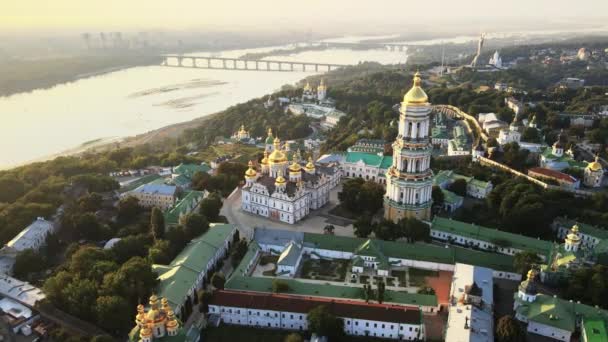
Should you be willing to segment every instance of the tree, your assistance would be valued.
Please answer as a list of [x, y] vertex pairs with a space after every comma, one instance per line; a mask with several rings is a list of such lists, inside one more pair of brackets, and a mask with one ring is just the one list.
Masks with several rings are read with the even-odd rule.
[[74, 275], [79, 276], [83, 278], [89, 278], [95, 264], [101, 261], [111, 261], [110, 254], [106, 251], [100, 248], [91, 246], [83, 246], [73, 253], [70, 259], [68, 268], [70, 272]]
[[344, 334], [344, 322], [332, 314], [326, 306], [322, 305], [314, 308], [308, 312], [307, 318], [309, 331], [320, 336], [325, 336], [329, 338], [330, 341], [338, 338]]
[[122, 222], [133, 222], [137, 217], [142, 210], [141, 206], [139, 204], [139, 200], [133, 196], [129, 196], [124, 198], [119, 201], [118, 208], [118, 213], [117, 218]]
[[154, 264], [168, 264], [171, 260], [171, 251], [170, 242], [166, 240], [157, 240], [153, 244], [148, 251], [148, 259]]
[[150, 245], [150, 239], [149, 235], [143, 234], [138, 235], [134, 235], [128, 236], [115, 243], [110, 250], [116, 260], [120, 265], [135, 256], [142, 257], [146, 257], [148, 254], [148, 248]]
[[92, 338], [90, 342], [111, 342], [116, 341], [111, 336], [105, 335], [97, 335]]
[[274, 293], [288, 292], [289, 290], [289, 285], [286, 281], [278, 279], [274, 279], [272, 282], [272, 289]]
[[198, 302], [199, 308], [199, 312], [204, 313], [208, 312], [208, 304], [210, 299], [212, 295], [211, 293], [202, 289], [199, 289], [197, 295]]
[[373, 230], [373, 226], [371, 216], [367, 215], [362, 215], [357, 219], [353, 225], [354, 229], [354, 233], [356, 237], [362, 238], [366, 238], [371, 234]]
[[528, 127], [524, 129], [524, 130], [521, 137], [521, 141], [529, 142], [534, 143], [540, 143], [541, 139], [536, 128], [530, 127]]
[[46, 261], [39, 252], [37, 252], [32, 249], [26, 249], [18, 254], [15, 260], [13, 268], [13, 274], [16, 278], [21, 279], [29, 279], [30, 274], [40, 272], [46, 269]]
[[93, 310], [96, 302], [98, 292], [97, 291], [98, 286], [93, 280], [83, 279], [76, 277], [62, 290], [62, 296], [65, 300], [67, 311], [71, 314], [82, 319], [91, 320], [94, 318], [94, 314]]
[[329, 235], [334, 235], [335, 227], [332, 225], [326, 225], [324, 228], [324, 234]]
[[224, 275], [220, 272], [215, 272], [212, 277], [211, 279], [211, 283], [215, 289], [224, 289], [225, 282], [226, 280]]
[[240, 262], [241, 260], [247, 252], [248, 248], [247, 240], [244, 238], [240, 240], [239, 240], [234, 247], [231, 257], [231, 263], [234, 268], [236, 268]]
[[525, 334], [520, 326], [518, 322], [508, 315], [505, 315], [498, 320], [496, 327], [496, 338], [497, 342], [516, 342], [525, 341]]
[[199, 206], [200, 207], [199, 211], [201, 215], [202, 215], [206, 218], [208, 222], [217, 222], [219, 217], [220, 211], [222, 207], [222, 200], [221, 196], [217, 193], [214, 192], [209, 194], [206, 198], [202, 200]]
[[0, 192], [0, 203], [4, 202], [7, 203], [12, 203], [25, 194], [26, 190], [25, 184], [21, 181], [7, 175], [1, 178], [0, 179], [0, 189], [2, 189], [2, 192]]
[[209, 223], [206, 218], [202, 215], [195, 213], [191, 213], [186, 216], [183, 220], [184, 232], [185, 230], [187, 240], [190, 240], [205, 233], [209, 228]]
[[523, 252], [516, 253], [513, 260], [513, 265], [516, 271], [521, 274], [525, 274], [527, 272], [535, 265], [539, 265], [542, 261], [538, 255], [534, 252], [528, 251], [521, 251]]
[[86, 212], [94, 212], [101, 209], [103, 200], [102, 196], [97, 193], [91, 193], [83, 196], [78, 199], [78, 204], [81, 211]]
[[117, 296], [101, 296], [97, 298], [95, 307], [96, 321], [101, 327], [112, 333], [117, 335], [126, 331], [131, 327], [130, 321], [132, 308], [128, 307], [128, 301], [121, 297]]
[[363, 290], [364, 292], [364, 296], [366, 303], [370, 303], [369, 302], [372, 298], [374, 293], [372, 288], [371, 285], [367, 284], [364, 284]]
[[445, 199], [444, 196], [442, 189], [438, 186], [436, 186], [436, 185], [432, 187], [432, 200], [434, 205], [441, 206], [443, 205]]
[[464, 179], [457, 179], [448, 186], [448, 190], [453, 192], [461, 196], [466, 196], [467, 190], [467, 181]]
[[291, 333], [285, 337], [284, 342], [302, 342], [304, 341], [302, 337], [302, 336], [297, 333]]
[[131, 307], [135, 307], [138, 303], [139, 299], [144, 298], [148, 298], [158, 283], [157, 279], [158, 275], [153, 271], [151, 265], [144, 259], [140, 257], [133, 257], [125, 263], [115, 272], [107, 275], [103, 280], [102, 290], [106, 293], [117, 295], [126, 299]]
[[383, 281], [382, 280], [378, 280], [377, 285], [377, 301], [381, 304], [384, 300], [385, 289], [385, 285]]
[[165, 226], [164, 217], [162, 211], [158, 207], [154, 207], [151, 212], [150, 223], [150, 229], [153, 236], [155, 240], [158, 240], [164, 238], [165, 230]]
[[342, 205], [348, 210], [353, 213], [365, 213], [372, 215], [376, 213], [382, 207], [383, 203], [384, 189], [381, 185], [371, 181], [366, 181], [360, 178], [354, 178], [346, 181], [343, 185], [342, 191], [337, 195]]

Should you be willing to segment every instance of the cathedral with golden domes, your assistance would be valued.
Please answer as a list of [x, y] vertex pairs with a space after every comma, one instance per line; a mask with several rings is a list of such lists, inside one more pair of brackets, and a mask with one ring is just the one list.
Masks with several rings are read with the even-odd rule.
[[186, 341], [186, 334], [175, 314], [171, 308], [166, 298], [159, 299], [156, 295], [152, 295], [149, 299], [149, 307], [147, 313], [143, 304], [138, 305], [135, 320], [136, 325], [129, 335], [129, 341], [138, 342], [155, 342]]
[[398, 135], [393, 145], [393, 162], [386, 174], [386, 192], [384, 198], [384, 215], [386, 219], [396, 222], [404, 218], [416, 218], [422, 220], [430, 220], [432, 199], [433, 172], [430, 168], [430, 164], [432, 148], [429, 137], [430, 119], [431, 106], [427, 96], [421, 86], [422, 83], [420, 73], [415, 73], [412, 88], [406, 93], [400, 107], [400, 115], [398, 129]]
[[299, 151], [290, 154], [282, 145], [278, 137], [273, 138], [271, 129], [269, 130], [264, 155], [257, 167], [253, 161], [249, 161], [249, 167], [245, 174], [245, 184], [241, 190], [241, 206], [243, 210], [250, 213], [286, 223], [293, 224], [307, 216], [311, 210], [319, 209], [329, 201], [329, 192], [340, 182], [340, 173], [337, 165], [316, 165], [310, 156], [307, 161], [303, 159]]

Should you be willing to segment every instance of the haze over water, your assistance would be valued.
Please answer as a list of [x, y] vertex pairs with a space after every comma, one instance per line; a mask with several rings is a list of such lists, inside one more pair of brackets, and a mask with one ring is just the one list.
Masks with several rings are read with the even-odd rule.
[[[56, 86], [52, 88], [0, 98], [0, 112], [4, 121], [0, 128], [0, 168], [19, 164], [61, 152], [92, 140], [103, 138], [132, 136], [172, 124], [186, 121], [220, 111], [232, 105], [271, 93], [285, 84], [293, 84], [314, 72], [262, 72], [195, 69], [150, 66], [132, 68]], [[377, 50], [359, 51], [332, 49], [333, 50], [305, 52], [288, 56], [278, 56], [266, 59], [352, 64], [366, 60], [387, 63], [405, 62], [405, 52], [393, 52]], [[220, 56], [237, 57], [248, 52], [268, 51], [278, 47], [270, 48], [227, 51]]]

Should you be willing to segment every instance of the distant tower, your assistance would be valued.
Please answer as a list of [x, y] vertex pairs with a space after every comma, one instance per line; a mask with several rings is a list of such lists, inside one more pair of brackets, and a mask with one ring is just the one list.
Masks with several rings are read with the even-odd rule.
[[482, 33], [480, 36], [478, 43], [478, 45], [476, 55], [475, 55], [471, 64], [471, 67], [476, 68], [477, 66], [478, 60], [481, 54], [481, 53], [485, 39], [485, 33]]
[[566, 236], [565, 242], [564, 249], [569, 252], [577, 252], [580, 246], [581, 240], [581, 238], [579, 234], [579, 229], [578, 225], [574, 225], [571, 229], [570, 233]]
[[495, 51], [495, 52], [489, 61], [489, 64], [494, 66], [499, 69], [502, 68], [502, 60], [500, 56], [498, 51]]
[[325, 100], [327, 93], [327, 87], [325, 84], [324, 80], [322, 79], [317, 89], [317, 97], [318, 101], [322, 101]]
[[272, 128], [268, 128], [267, 134], [268, 134], [266, 139], [265, 142], [266, 148], [264, 149], [268, 152], [272, 152], [273, 148], [273, 144], [274, 140], [272, 130]]
[[384, 217], [395, 222], [407, 217], [412, 217], [424, 220], [430, 220], [431, 197], [433, 172], [430, 168], [430, 163], [432, 147], [429, 140], [430, 115], [431, 107], [426, 94], [421, 87], [422, 83], [419, 72], [414, 75], [413, 87], [405, 95], [401, 104], [398, 131], [398, 135], [393, 145], [393, 162], [386, 174], [386, 192], [384, 198]]
[[589, 187], [601, 187], [603, 180], [604, 175], [604, 171], [602, 166], [599, 161], [599, 157], [596, 155], [594, 162], [588, 164], [584, 171], [584, 179], [583, 183]]
[[292, 182], [297, 183], [301, 180], [302, 176], [302, 169], [298, 159], [297, 154], [294, 154], [292, 163], [289, 167], [289, 181]]
[[535, 301], [538, 293], [536, 281], [535, 279], [537, 274], [536, 270], [532, 269], [527, 273], [527, 279], [521, 282], [518, 288], [518, 296], [522, 301], [531, 302]]
[[555, 143], [553, 144], [552, 149], [552, 154], [557, 157], [562, 157], [564, 152], [564, 145], [562, 141], [561, 142], [562, 134], [561, 132], [560, 132]]
[[261, 171], [263, 175], [267, 175], [270, 173], [269, 170], [269, 162], [268, 158], [269, 154], [268, 150], [265, 150], [264, 152], [264, 156], [261, 161]]
[[537, 128], [537, 126], [536, 115], [533, 115], [533, 116], [529, 123], [528, 122], [528, 127], [533, 128]]
[[309, 156], [308, 162], [305, 167], [305, 171], [309, 174], [313, 174], [316, 172], [316, 168], [313, 162], [313, 160], [311, 156]]

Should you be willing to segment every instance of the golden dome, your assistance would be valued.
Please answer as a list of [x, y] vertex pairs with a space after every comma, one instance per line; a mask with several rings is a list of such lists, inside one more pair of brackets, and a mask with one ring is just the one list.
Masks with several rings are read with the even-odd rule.
[[268, 151], [264, 151], [264, 156], [262, 160], [261, 159], [261, 164], [266, 165], [268, 164]]
[[292, 172], [296, 173], [301, 171], [301, 166], [296, 161], [294, 157], [294, 160], [292, 164], [289, 167], [290, 172]]
[[308, 162], [305, 167], [308, 170], [314, 170], [315, 168], [315, 166], [313, 162], [312, 157], [309, 157]]
[[140, 330], [140, 338], [148, 338], [152, 337], [152, 330], [150, 327], [146, 326]]
[[281, 171], [279, 171], [276, 178], [275, 183], [277, 186], [285, 184], [286, 182], [285, 178], [283, 176]]
[[310, 84], [307, 80], [307, 82], [304, 88], [304, 91], [309, 91], [313, 88], [310, 86]]
[[428, 96], [421, 87], [421, 80], [419, 72], [417, 72], [414, 77], [413, 81], [413, 85], [411, 89], [405, 94], [403, 99], [403, 103], [408, 104], [423, 104], [428, 102]]
[[168, 321], [166, 325], [166, 328], [167, 326], [168, 330], [173, 330], [171, 329], [177, 328], [178, 324], [175, 315], [173, 311], [168, 311]]
[[600, 171], [602, 170], [602, 166], [599, 162], [599, 158], [597, 155], [594, 161], [594, 162], [589, 163], [587, 167], [590, 170], [595, 172]]
[[272, 153], [270, 154], [268, 159], [269, 163], [282, 163], [287, 162], [287, 158], [284, 152], [281, 151], [279, 138], [278, 137], [274, 139], [274, 149]]
[[243, 125], [241, 125], [239, 132], [240, 133], [241, 133], [243, 134], [248, 132], [245, 130], [245, 126]]
[[567, 236], [566, 241], [571, 243], [575, 243], [580, 241], [581, 239], [579, 235], [578, 236], [579, 229], [578, 225], [574, 225], [571, 230], [571, 231]]
[[534, 269], [530, 269], [527, 274], [527, 279], [530, 280], [534, 279], [536, 276], [536, 271]]
[[253, 167], [253, 162], [250, 160], [248, 164], [249, 168], [245, 173], [245, 176], [249, 178], [252, 178], [256, 176], [257, 174]]

